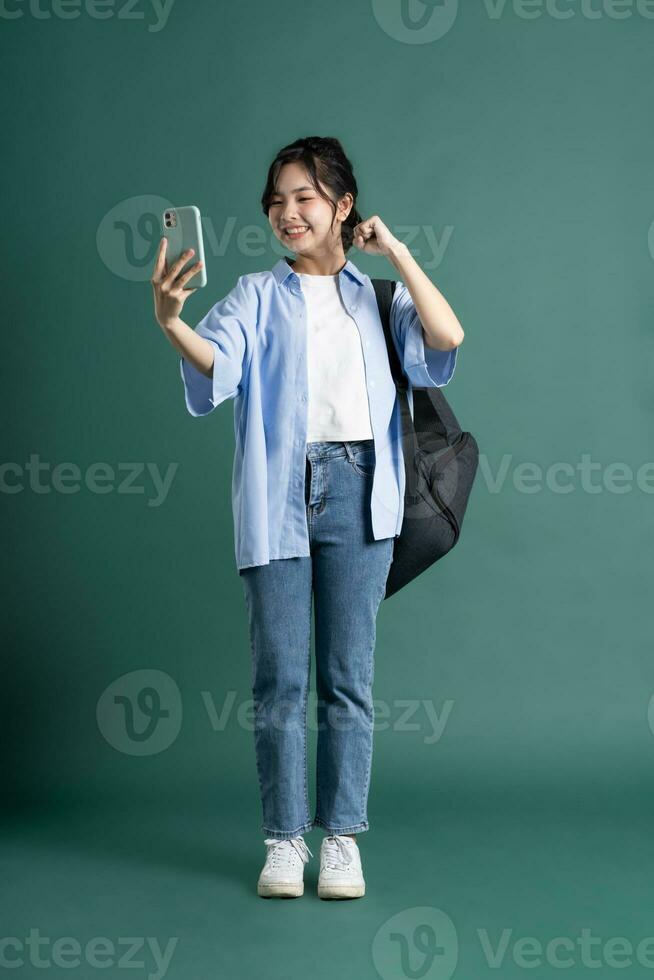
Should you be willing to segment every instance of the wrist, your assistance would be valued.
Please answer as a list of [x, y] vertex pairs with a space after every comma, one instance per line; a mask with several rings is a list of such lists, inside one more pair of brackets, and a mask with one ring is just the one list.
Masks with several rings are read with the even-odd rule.
[[389, 249], [386, 256], [393, 266], [397, 269], [399, 269], [400, 265], [410, 254], [408, 248], [404, 242], [396, 241]]
[[179, 327], [182, 322], [179, 317], [176, 317], [158, 321], [163, 331], [168, 335], [173, 335], [179, 331]]

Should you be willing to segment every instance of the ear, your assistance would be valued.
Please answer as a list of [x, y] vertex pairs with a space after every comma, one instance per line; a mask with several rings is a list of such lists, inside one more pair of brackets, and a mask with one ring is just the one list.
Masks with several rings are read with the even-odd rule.
[[354, 199], [351, 193], [347, 192], [338, 202], [338, 210], [342, 215], [342, 220], [346, 220], [354, 204]]

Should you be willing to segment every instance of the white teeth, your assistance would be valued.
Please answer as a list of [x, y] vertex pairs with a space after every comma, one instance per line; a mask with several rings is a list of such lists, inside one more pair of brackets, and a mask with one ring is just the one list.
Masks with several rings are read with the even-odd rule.
[[286, 229], [285, 232], [286, 234], [291, 236], [302, 233], [308, 230], [308, 226], [300, 226], [302, 227], [291, 229]]

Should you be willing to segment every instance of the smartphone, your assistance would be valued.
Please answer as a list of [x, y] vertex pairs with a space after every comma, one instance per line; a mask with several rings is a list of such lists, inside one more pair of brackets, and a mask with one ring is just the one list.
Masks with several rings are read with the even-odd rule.
[[169, 208], [163, 212], [163, 235], [167, 238], [166, 259], [168, 270], [179, 259], [183, 252], [191, 248], [194, 249], [194, 254], [180, 271], [180, 275], [199, 261], [203, 263], [203, 268], [187, 282], [184, 288], [189, 289], [198, 288], [206, 286], [207, 280], [200, 210], [195, 205], [176, 208]]

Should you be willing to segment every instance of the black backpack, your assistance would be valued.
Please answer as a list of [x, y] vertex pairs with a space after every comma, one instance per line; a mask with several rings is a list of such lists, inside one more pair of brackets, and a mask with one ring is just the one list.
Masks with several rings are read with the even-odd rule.
[[395, 538], [393, 557], [387, 580], [384, 598], [388, 598], [450, 551], [458, 541], [467, 504], [478, 466], [479, 450], [474, 436], [461, 428], [441, 389], [437, 387], [413, 388], [413, 420], [407, 399], [408, 381], [403, 372], [390, 329], [390, 312], [396, 281], [372, 278], [385, 336], [390, 366], [399, 399], [402, 423], [402, 441], [406, 478], [403, 525], [399, 537]]

